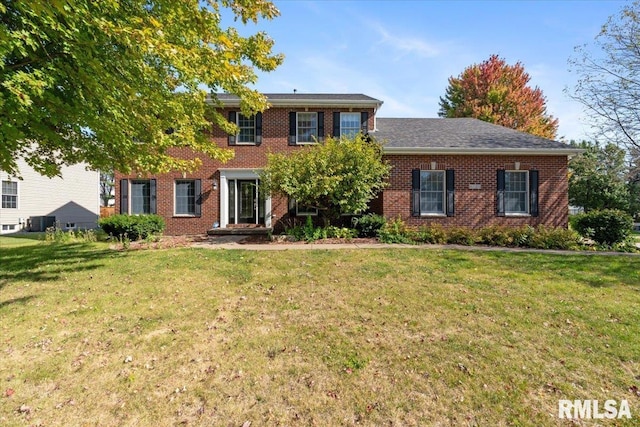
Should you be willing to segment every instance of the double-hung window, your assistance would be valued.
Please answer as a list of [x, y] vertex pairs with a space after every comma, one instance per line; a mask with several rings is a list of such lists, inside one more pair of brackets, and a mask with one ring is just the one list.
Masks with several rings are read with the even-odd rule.
[[412, 172], [412, 216], [454, 216], [455, 194], [455, 177], [454, 170], [426, 170], [414, 169]]
[[174, 213], [178, 216], [201, 216], [201, 180], [187, 180], [183, 179], [175, 181], [175, 202]]
[[420, 214], [422, 215], [445, 214], [445, 171], [437, 171], [429, 170], [420, 172]]
[[497, 181], [497, 216], [538, 216], [538, 179], [539, 175], [537, 170], [498, 170]]
[[505, 171], [505, 214], [529, 214], [528, 203], [528, 171]]
[[147, 214], [151, 213], [151, 197], [150, 180], [133, 180], [131, 183], [131, 207], [130, 214]]
[[247, 117], [242, 114], [238, 114], [237, 117], [238, 119], [237, 124], [239, 129], [239, 133], [237, 137], [237, 144], [255, 144], [256, 140], [256, 135], [255, 116], [251, 116]]
[[1, 204], [2, 208], [9, 209], [18, 209], [18, 182], [12, 181], [2, 181], [2, 196]]
[[120, 213], [135, 214], [154, 214], [157, 212], [156, 193], [156, 179], [120, 179]]
[[299, 143], [315, 143], [318, 136], [318, 118], [316, 112], [298, 112], [297, 115], [297, 136], [296, 141]]
[[262, 141], [262, 113], [259, 112], [251, 116], [246, 116], [239, 112], [235, 111], [229, 111], [229, 121], [236, 124], [238, 128], [238, 133], [234, 135], [229, 135], [228, 138], [229, 145], [260, 145]]
[[195, 215], [196, 197], [195, 186], [195, 180], [179, 180], [175, 182], [175, 215]]
[[346, 113], [342, 112], [344, 113], [340, 113], [340, 136], [353, 137], [361, 131], [361, 113], [351, 113], [353, 112]]

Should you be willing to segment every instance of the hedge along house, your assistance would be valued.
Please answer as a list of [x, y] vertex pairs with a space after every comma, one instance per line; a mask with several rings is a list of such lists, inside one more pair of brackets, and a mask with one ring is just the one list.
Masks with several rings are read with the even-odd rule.
[[217, 95], [224, 106], [224, 114], [239, 127], [238, 135], [228, 135], [216, 127], [211, 130], [212, 143], [235, 150], [235, 157], [224, 164], [187, 151], [176, 151], [176, 155], [201, 158], [204, 164], [197, 172], [187, 174], [176, 172], [156, 176], [116, 175], [116, 209], [123, 214], [158, 213], [167, 221], [167, 234], [196, 234], [246, 231], [250, 229], [281, 229], [293, 220], [317, 214], [313, 209], [298, 206], [295, 201], [261, 195], [259, 172], [266, 164], [268, 153], [290, 153], [312, 144], [321, 143], [326, 136], [352, 135], [358, 132], [368, 133], [385, 144], [385, 157], [393, 166], [389, 186], [371, 204], [371, 210], [391, 218], [399, 217], [414, 225], [438, 223], [444, 226], [461, 226], [478, 227], [491, 224], [566, 226], [568, 217], [567, 172], [568, 156], [579, 152], [564, 144], [472, 119], [377, 119], [376, 114], [383, 102], [362, 94], [266, 94], [271, 107], [263, 113], [247, 118], [240, 113], [238, 97], [225, 94]]

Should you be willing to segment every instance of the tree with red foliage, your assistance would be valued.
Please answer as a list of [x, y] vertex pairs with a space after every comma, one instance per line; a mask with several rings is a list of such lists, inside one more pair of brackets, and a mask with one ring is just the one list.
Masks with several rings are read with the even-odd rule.
[[530, 77], [520, 62], [510, 65], [497, 55], [492, 55], [487, 61], [467, 67], [458, 77], [450, 77], [445, 97], [440, 98], [439, 116], [448, 118], [471, 117], [550, 139], [555, 139], [558, 127], [558, 120], [546, 112], [546, 98], [538, 87], [533, 88], [528, 85]]

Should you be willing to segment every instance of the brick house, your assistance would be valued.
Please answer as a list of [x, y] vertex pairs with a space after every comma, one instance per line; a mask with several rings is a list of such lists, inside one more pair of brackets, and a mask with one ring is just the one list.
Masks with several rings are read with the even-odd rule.
[[[431, 224], [477, 227], [493, 224], [566, 227], [568, 216], [567, 158], [579, 152], [565, 144], [473, 119], [400, 119], [375, 117], [383, 102], [362, 94], [266, 94], [272, 107], [252, 117], [245, 117], [240, 113], [238, 98], [221, 93], [225, 116], [240, 126], [238, 135], [227, 135], [220, 129], [212, 129], [211, 138], [218, 146], [233, 148], [236, 157], [224, 164], [202, 157], [203, 165], [198, 171], [188, 174], [177, 172], [152, 177], [116, 174], [116, 209], [121, 213], [156, 213], [164, 217], [167, 223], [166, 234], [200, 234], [212, 230], [222, 231], [242, 227], [282, 228], [289, 221], [316, 213], [281, 197], [266, 197], [260, 194], [260, 183], [257, 172], [266, 165], [267, 152], [292, 152], [331, 135], [366, 133], [385, 143], [385, 157], [393, 166], [388, 187], [371, 204], [371, 210], [391, 218], [400, 217], [412, 225]], [[175, 154], [195, 156], [187, 151]]]

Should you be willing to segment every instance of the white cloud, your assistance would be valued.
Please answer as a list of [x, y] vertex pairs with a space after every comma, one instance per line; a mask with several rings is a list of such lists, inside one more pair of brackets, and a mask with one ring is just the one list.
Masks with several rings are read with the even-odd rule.
[[395, 34], [377, 22], [369, 21], [366, 24], [376, 32], [380, 38], [378, 45], [389, 47], [398, 52], [397, 60], [406, 55], [416, 55], [425, 58], [430, 58], [440, 55], [440, 50], [434, 45], [421, 38], [410, 36]]

